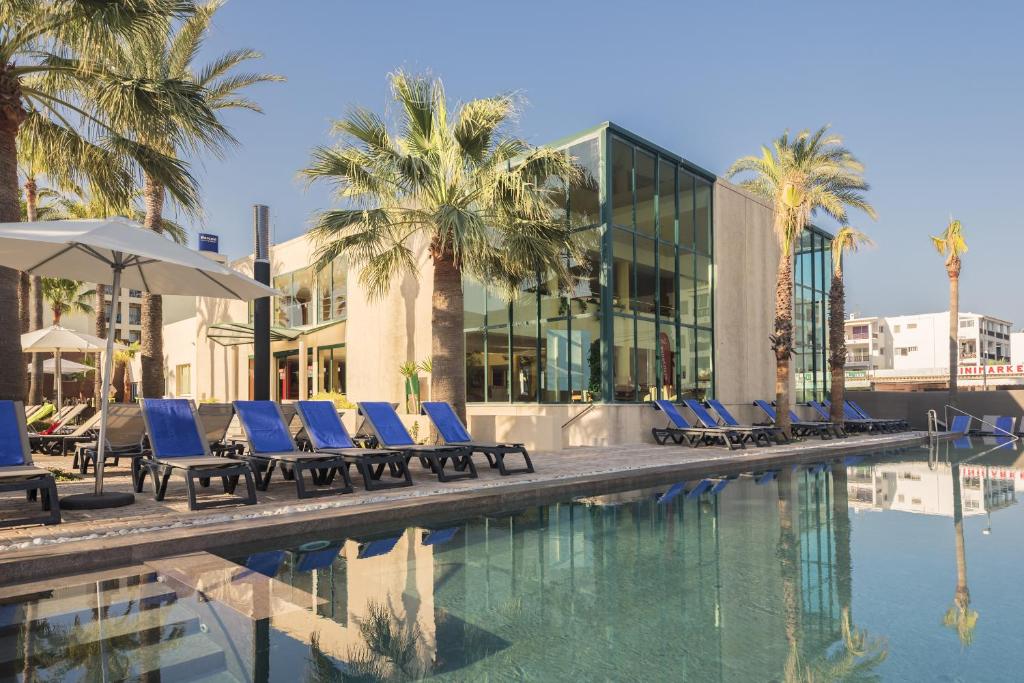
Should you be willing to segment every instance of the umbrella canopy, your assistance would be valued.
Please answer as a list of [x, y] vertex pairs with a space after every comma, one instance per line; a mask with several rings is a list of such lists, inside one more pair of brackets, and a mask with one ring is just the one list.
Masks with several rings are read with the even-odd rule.
[[[97, 368], [67, 359], [61, 359], [61, 374], [68, 375], [92, 371]], [[43, 372], [47, 374], [55, 374], [56, 362], [54, 358], [43, 360]]]
[[[22, 351], [38, 353], [42, 352], [55, 353], [50, 372], [62, 375], [66, 373], [61, 356], [61, 352], [68, 351], [101, 352], [106, 349], [107, 343], [105, 339], [59, 326], [55, 325], [23, 334], [21, 337]], [[56, 406], [62, 406], [63, 399], [61, 382], [55, 381]]]
[[[0, 264], [33, 275], [69, 278], [111, 286], [111, 310], [116, 310], [120, 288], [125, 287], [155, 294], [172, 294], [249, 300], [275, 295], [275, 290], [124, 218], [0, 223]], [[127, 504], [135, 499], [129, 494], [103, 496], [103, 478], [110, 379], [112, 374], [115, 316], [110, 316], [109, 329], [105, 352], [101, 396], [101, 413], [95, 496], [76, 496], [75, 507], [105, 507]]]

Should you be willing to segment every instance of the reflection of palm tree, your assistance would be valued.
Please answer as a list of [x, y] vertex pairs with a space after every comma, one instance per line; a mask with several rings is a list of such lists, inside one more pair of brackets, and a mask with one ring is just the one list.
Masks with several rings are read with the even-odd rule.
[[954, 603], [946, 613], [943, 620], [944, 625], [955, 629], [962, 646], [969, 646], [973, 639], [973, 632], [978, 619], [978, 612], [970, 609], [970, 596], [967, 581], [967, 573], [965, 547], [963, 528], [962, 498], [960, 472], [960, 463], [952, 463], [953, 513], [956, 544], [957, 582]]
[[802, 665], [800, 648], [801, 614], [800, 578], [798, 541], [794, 527], [793, 508], [795, 496], [793, 471], [786, 469], [779, 474], [778, 483], [779, 538], [777, 552], [782, 580], [784, 625], [788, 651], [784, 673], [785, 681], [795, 681], [801, 678]]

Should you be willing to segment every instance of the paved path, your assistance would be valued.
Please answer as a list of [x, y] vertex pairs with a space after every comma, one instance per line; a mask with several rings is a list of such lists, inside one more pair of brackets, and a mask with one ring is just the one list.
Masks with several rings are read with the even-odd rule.
[[[157, 549], [142, 555], [141, 545], [159, 539], [175, 539], [201, 548], [200, 537], [228, 533], [228, 540], [241, 542], [257, 534], [288, 533], [315, 525], [379, 521], [402, 526], [421, 518], [402, 516], [402, 510], [422, 516], [426, 512], [461, 511], [479, 515], [481, 504], [512, 504], [515, 500], [538, 501], [541, 490], [560, 497], [635, 488], [703, 473], [732, 473], [792, 462], [814, 461], [844, 453], [861, 453], [919, 444], [925, 435], [920, 432], [877, 436], [855, 436], [841, 440], [808, 440], [788, 445], [736, 450], [645, 444], [576, 448], [554, 453], [532, 454], [537, 473], [501, 477], [480, 459], [479, 479], [441, 483], [427, 471], [413, 464], [415, 486], [378, 492], [365, 492], [358, 479], [356, 493], [296, 500], [294, 484], [276, 477], [267, 492], [258, 492], [259, 504], [194, 512], [188, 511], [183, 478], [172, 478], [165, 501], [153, 500], [151, 482], [132, 506], [104, 510], [63, 512], [64, 524], [53, 526], [28, 526], [0, 529], [0, 584], [12, 581], [11, 567], [19, 561], [121, 547], [135, 559], [159, 556]], [[23, 494], [1, 494], [0, 517], [14, 518], [39, 509], [26, 502]], [[106, 489], [125, 492], [131, 489], [127, 464], [107, 470]], [[92, 476], [83, 481], [58, 483], [61, 496], [90, 490]], [[36, 457], [38, 466], [70, 468], [70, 458]], [[200, 500], [213, 498], [219, 482], [215, 481], [208, 491], [200, 490]], [[90, 558], [91, 566], [98, 568], [109, 563]], [[14, 573], [24, 576], [28, 566]]]

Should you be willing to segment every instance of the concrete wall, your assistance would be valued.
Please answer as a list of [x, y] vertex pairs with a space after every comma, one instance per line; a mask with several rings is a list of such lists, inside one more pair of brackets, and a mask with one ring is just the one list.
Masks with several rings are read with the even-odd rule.
[[774, 360], [768, 341], [773, 325], [777, 264], [780, 252], [773, 230], [772, 208], [757, 197], [719, 178], [715, 185], [714, 206], [714, 245], [716, 268], [715, 295], [715, 361], [716, 393], [721, 400], [729, 402], [748, 402], [754, 399], [774, 396]]
[[[872, 391], [870, 392], [852, 392], [849, 396], [865, 409], [874, 417], [893, 417], [909, 419], [913, 428], [922, 430], [927, 428], [927, 410], [935, 409], [941, 421], [943, 418], [944, 406], [950, 403], [949, 391], [908, 392], [890, 392]], [[1000, 415], [1016, 417], [1019, 424], [1024, 412], [1024, 390], [1001, 390], [997, 391], [981, 391], [957, 392], [956, 403], [958, 408], [979, 417], [986, 415]]]

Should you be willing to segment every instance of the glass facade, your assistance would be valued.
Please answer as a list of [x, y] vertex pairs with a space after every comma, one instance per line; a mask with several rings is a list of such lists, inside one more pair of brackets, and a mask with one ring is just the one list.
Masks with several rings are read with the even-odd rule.
[[676, 156], [612, 126], [604, 126], [562, 146], [584, 171], [582, 182], [565, 189], [565, 216], [587, 248], [585, 263], [569, 263], [579, 278], [570, 292], [563, 292], [543, 274], [522, 285], [519, 295], [509, 303], [476, 282], [464, 282], [468, 401], [504, 402], [640, 402], [655, 399], [714, 395], [712, 178], [692, 168]]
[[[344, 261], [338, 261], [316, 273], [312, 266], [274, 277], [273, 286], [284, 294], [273, 298], [273, 325], [277, 327], [294, 328], [345, 320], [347, 316], [346, 266]], [[249, 308], [249, 322], [252, 323], [252, 304]]]
[[816, 228], [810, 227], [805, 230], [795, 251], [794, 274], [795, 293], [794, 302], [794, 345], [793, 372], [795, 380], [795, 400], [799, 402], [825, 399], [828, 388], [828, 293], [831, 282], [832, 261], [831, 248], [831, 236]]

